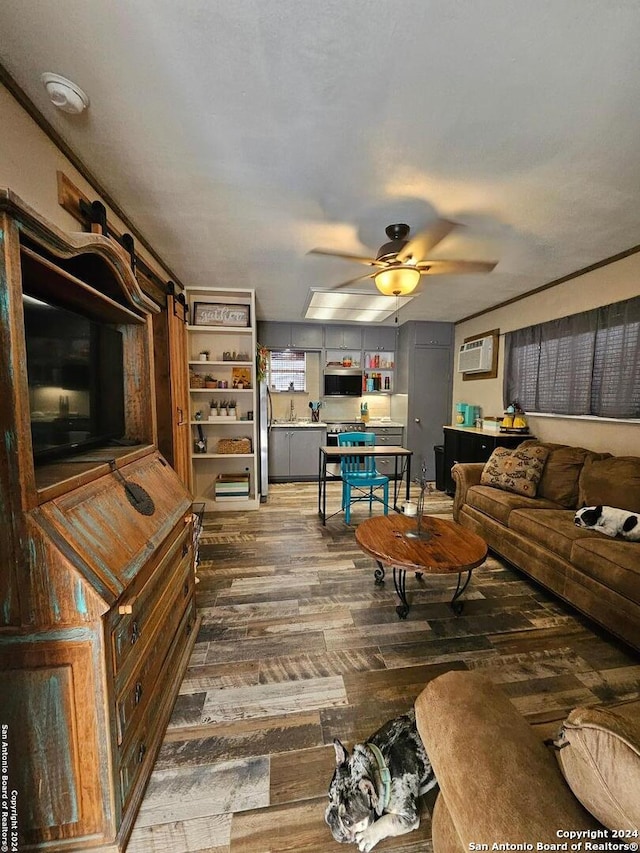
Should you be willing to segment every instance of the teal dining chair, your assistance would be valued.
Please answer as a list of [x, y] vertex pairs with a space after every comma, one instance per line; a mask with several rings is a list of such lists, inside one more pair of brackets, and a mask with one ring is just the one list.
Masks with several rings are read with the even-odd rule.
[[[351, 516], [350, 509], [352, 504], [364, 500], [368, 500], [370, 513], [374, 499], [384, 504], [384, 514], [388, 515], [388, 504], [389, 478], [377, 471], [374, 456], [343, 455], [341, 459], [342, 497], [342, 508], [345, 512], [345, 522], [349, 525]], [[344, 447], [371, 446], [375, 445], [375, 434], [363, 432], [351, 432], [338, 434], [338, 445]], [[382, 488], [383, 498], [373, 492]], [[356, 496], [352, 496], [352, 490], [356, 491]]]

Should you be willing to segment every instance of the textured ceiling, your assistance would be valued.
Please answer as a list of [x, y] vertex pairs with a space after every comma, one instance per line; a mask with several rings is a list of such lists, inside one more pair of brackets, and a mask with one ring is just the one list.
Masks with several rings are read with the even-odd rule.
[[[466, 226], [439, 244], [433, 257], [500, 260], [491, 274], [426, 278], [423, 293], [411, 302], [403, 318], [456, 320], [622, 251], [640, 242], [640, 2], [631, 0], [286, 0], [2, 0], [0, 7], [0, 61], [185, 284], [255, 287], [261, 319], [300, 320], [310, 287], [329, 287], [367, 270], [355, 263], [305, 254], [317, 245], [367, 255], [385, 241], [385, 225], [406, 221], [415, 232], [442, 215]], [[58, 113], [49, 102], [39, 79], [44, 70], [69, 76], [91, 96], [90, 110], [80, 118]]]

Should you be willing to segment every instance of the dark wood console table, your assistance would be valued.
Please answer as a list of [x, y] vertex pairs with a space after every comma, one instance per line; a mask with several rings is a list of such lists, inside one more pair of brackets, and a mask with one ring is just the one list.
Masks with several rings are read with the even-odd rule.
[[495, 448], [500, 447], [515, 448], [524, 441], [534, 438], [531, 434], [517, 434], [503, 433], [469, 427], [451, 426], [444, 426], [444, 470], [445, 492], [452, 497], [455, 493], [455, 487], [451, 475], [451, 467], [458, 462], [486, 462]]

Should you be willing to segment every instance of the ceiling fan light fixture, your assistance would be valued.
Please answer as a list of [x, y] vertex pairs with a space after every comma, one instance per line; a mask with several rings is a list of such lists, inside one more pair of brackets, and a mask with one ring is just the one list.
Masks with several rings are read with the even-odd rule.
[[415, 266], [407, 265], [394, 265], [379, 271], [374, 276], [374, 280], [377, 288], [383, 295], [390, 296], [406, 295], [413, 292], [417, 286], [420, 280], [421, 273]]

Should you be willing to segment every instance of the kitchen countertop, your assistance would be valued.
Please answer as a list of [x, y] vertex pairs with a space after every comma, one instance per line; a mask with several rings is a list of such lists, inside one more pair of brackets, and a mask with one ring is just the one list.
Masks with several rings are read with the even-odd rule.
[[326, 428], [327, 424], [324, 422], [296, 421], [288, 422], [283, 421], [279, 422], [271, 422], [271, 428]]
[[[303, 421], [298, 420], [290, 422], [284, 421], [272, 422], [271, 427], [274, 428], [329, 428], [332, 423], [322, 422], [313, 422], [305, 420]], [[404, 427], [402, 423], [391, 421], [370, 419], [367, 423], [362, 424], [363, 427], [381, 427], [379, 428], [389, 427], [399, 429]], [[355, 419], [352, 423], [355, 425], [361, 425]], [[341, 421], [338, 423], [343, 423], [346, 421]]]
[[384, 420], [369, 419], [365, 426], [374, 427], [381, 427], [404, 428], [404, 424], [399, 422]]
[[488, 436], [494, 436], [498, 435], [502, 436], [509, 435], [521, 435], [533, 438], [534, 436], [527, 430], [522, 432], [510, 430], [504, 431], [493, 429], [485, 429], [473, 427], [467, 427], [460, 425], [444, 425], [442, 429]]

